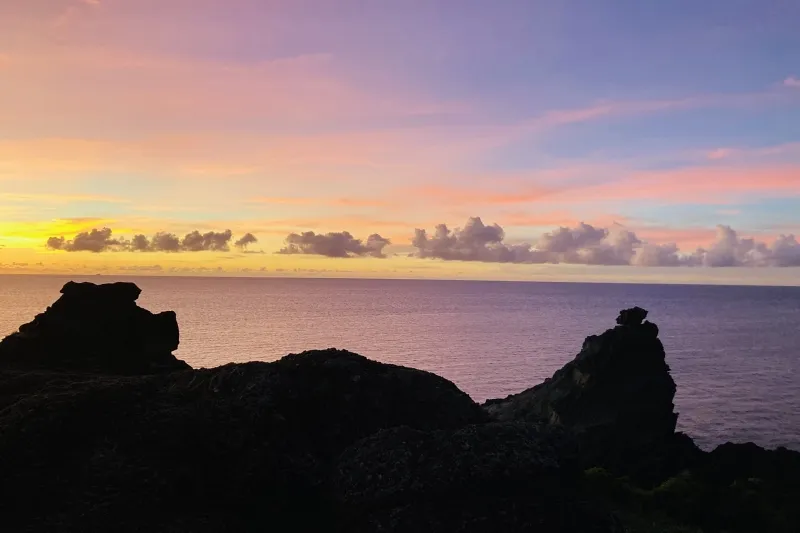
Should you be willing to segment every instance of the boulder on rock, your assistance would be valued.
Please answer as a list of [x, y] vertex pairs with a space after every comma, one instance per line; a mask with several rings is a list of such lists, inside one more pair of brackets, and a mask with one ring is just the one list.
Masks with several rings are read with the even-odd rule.
[[61, 290], [62, 296], [44, 312], [35, 317], [33, 321], [20, 327], [19, 331], [0, 342], [0, 366], [8, 368], [100, 373], [123, 375], [153, 374], [189, 369], [189, 365], [172, 355], [179, 345], [179, 330], [175, 312], [155, 314], [136, 305], [141, 290], [133, 283], [96, 284], [69, 282]]
[[647, 311], [637, 307], [621, 311], [616, 327], [600, 335], [587, 337], [580, 353], [544, 383], [506, 399], [488, 401], [484, 407], [495, 420], [541, 422], [567, 428], [579, 437], [582, 447], [582, 456], [590, 465], [619, 466], [623, 470], [636, 463], [635, 456], [645, 450], [652, 456], [653, 446], [673, 445], [677, 420], [673, 400], [676, 390], [655, 325], [646, 321]]
[[637, 306], [633, 308], [622, 310], [616, 320], [617, 325], [630, 326], [640, 326], [648, 315], [648, 311]]

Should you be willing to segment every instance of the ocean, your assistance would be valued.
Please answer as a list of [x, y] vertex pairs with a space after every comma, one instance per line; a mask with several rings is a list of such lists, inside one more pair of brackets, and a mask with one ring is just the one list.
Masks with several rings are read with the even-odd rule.
[[0, 337], [13, 332], [58, 298], [61, 286], [69, 279], [97, 281], [134, 281], [144, 290], [139, 304], [155, 312], [174, 309], [178, 315], [182, 341], [177, 355], [195, 367], [212, 367], [231, 362], [268, 361], [308, 349], [334, 347], [351, 350], [375, 360], [425, 369], [451, 380], [478, 402], [518, 392], [542, 382], [578, 353], [585, 337], [611, 328], [620, 309], [637, 305], [650, 310], [649, 319], [659, 325], [669, 364], [678, 387], [676, 399], [680, 427], [706, 449], [727, 441], [752, 442], [768, 447], [785, 446], [800, 451], [800, 288], [715, 286], [395, 280], [201, 278], [73, 278], [41, 276], [0, 276]]

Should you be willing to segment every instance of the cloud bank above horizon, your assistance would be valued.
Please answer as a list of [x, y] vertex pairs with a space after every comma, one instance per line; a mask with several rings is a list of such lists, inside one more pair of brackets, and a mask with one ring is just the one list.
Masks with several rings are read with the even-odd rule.
[[645, 242], [619, 223], [607, 228], [598, 228], [584, 222], [573, 228], [561, 227], [538, 238], [534, 244], [508, 244], [504, 242], [505, 234], [499, 224], [485, 225], [479, 217], [472, 217], [463, 227], [451, 230], [444, 224], [437, 225], [434, 235], [429, 237], [425, 229], [418, 229], [412, 242], [417, 251], [415, 257], [449, 260], [534, 264], [550, 263], [555, 264], [658, 266], [759, 267], [771, 266], [780, 267], [800, 266], [800, 245], [794, 235], [780, 235], [771, 245], [748, 238], [740, 238], [730, 226], [718, 225], [715, 239], [707, 246], [690, 253], [682, 253], [674, 243], [660, 244]]
[[[534, 264], [563, 264], [656, 267], [694, 266], [717, 267], [800, 267], [800, 245], [794, 235], [780, 235], [770, 244], [751, 238], [741, 238], [731, 226], [718, 225], [712, 242], [691, 252], [681, 251], [675, 243], [651, 243], [638, 237], [636, 233], [617, 223], [605, 228], [581, 222], [575, 227], [561, 227], [543, 234], [529, 243], [507, 243], [504, 229], [496, 223], [487, 226], [479, 217], [470, 217], [464, 226], [451, 229], [445, 224], [438, 224], [431, 235], [424, 229], [416, 229], [410, 244], [417, 250], [408, 255], [415, 258], [489, 263]], [[181, 239], [172, 233], [158, 232], [150, 239], [140, 234], [129, 239], [113, 237], [110, 227], [80, 233], [68, 241], [63, 237], [52, 237], [47, 240], [46, 248], [70, 252], [228, 252], [233, 235], [231, 231], [202, 233], [193, 231]], [[285, 255], [313, 255], [331, 258], [368, 257], [383, 259], [389, 257], [384, 250], [393, 243], [375, 232], [365, 240], [357, 239], [348, 231], [321, 233], [309, 232], [291, 233], [285, 238], [285, 246], [274, 253]], [[248, 245], [259, 242], [255, 235], [247, 233], [234, 243], [244, 253]]]
[[[226, 252], [230, 251], [230, 245], [233, 235], [231, 229], [220, 232], [211, 231], [203, 233], [196, 230], [186, 234], [182, 239], [170, 232], [160, 231], [156, 233], [150, 238], [143, 234], [138, 234], [129, 239], [113, 237], [113, 229], [106, 227], [79, 233], [69, 240], [62, 236], [48, 238], [46, 245], [47, 249], [69, 252], [166, 252], [170, 253], [185, 252], [201, 252], [205, 251]], [[250, 245], [259, 241], [252, 233], [247, 233], [234, 243], [237, 248], [244, 250]]]

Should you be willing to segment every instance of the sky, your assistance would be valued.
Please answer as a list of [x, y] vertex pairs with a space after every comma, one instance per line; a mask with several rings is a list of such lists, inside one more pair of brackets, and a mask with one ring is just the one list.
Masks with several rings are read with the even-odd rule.
[[648, 2], [634, 0], [79, 0], [0, 0], [0, 273], [316, 276], [800, 284], [800, 137], [800, 2], [781, 0], [723, 0]]

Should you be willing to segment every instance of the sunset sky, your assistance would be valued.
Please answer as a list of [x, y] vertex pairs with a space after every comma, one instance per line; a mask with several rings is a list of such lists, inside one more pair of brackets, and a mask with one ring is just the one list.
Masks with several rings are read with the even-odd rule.
[[[0, 273], [83, 273], [358, 276], [800, 284], [800, 205], [800, 2], [780, 0], [560, 0], [0, 0]], [[235, 246], [248, 232], [247, 246]]]

